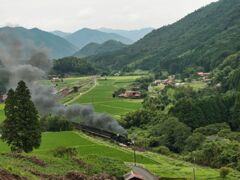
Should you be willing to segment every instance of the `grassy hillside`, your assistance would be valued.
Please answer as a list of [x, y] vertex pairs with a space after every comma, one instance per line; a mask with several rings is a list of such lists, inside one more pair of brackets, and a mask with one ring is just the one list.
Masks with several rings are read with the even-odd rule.
[[[55, 86], [56, 90], [59, 91], [68, 88], [72, 88], [75, 86], [81, 87], [78, 90], [78, 92], [73, 92], [65, 96], [61, 96], [60, 98], [60, 102], [65, 103], [69, 102], [78, 97], [78, 96], [92, 88], [95, 84], [96, 78], [95, 76], [85, 76], [83, 77], [75, 77], [65, 78], [64, 77], [63, 82], [59, 82], [53, 83], [49, 80], [43, 80], [39, 82], [42, 84], [51, 86]], [[57, 87], [56, 85], [57, 83]]]
[[[44, 133], [43, 135], [41, 147], [29, 155], [34, 156], [43, 160], [47, 163], [47, 167], [42, 167], [24, 160], [11, 158], [5, 155], [0, 155], [0, 167], [4, 167], [14, 172], [20, 173], [23, 175], [32, 176], [29, 170], [36, 171], [47, 174], [54, 174], [63, 175], [70, 171], [78, 171], [88, 173], [108, 172], [109, 173], [123, 173], [129, 171], [129, 169], [124, 162], [133, 162], [133, 154], [131, 150], [118, 147], [118, 146], [96, 139], [94, 139], [78, 132], [60, 132], [56, 133]], [[192, 177], [192, 164], [164, 156], [146, 152], [142, 153], [137, 153], [137, 162], [161, 177], [190, 178]], [[72, 147], [76, 147], [78, 151], [78, 158], [92, 166], [88, 171], [82, 166], [78, 165], [71, 160], [66, 158], [57, 158], [52, 155], [52, 150], [59, 146]], [[197, 179], [220, 179], [218, 171], [213, 169], [196, 166], [196, 173]], [[0, 141], [0, 153], [8, 152], [8, 147]], [[228, 179], [238, 179], [240, 174], [236, 172], [232, 172]]]
[[105, 112], [110, 114], [116, 117], [117, 118], [126, 113], [132, 111], [139, 109], [141, 106], [141, 101], [139, 100], [128, 100], [117, 98], [113, 98], [112, 95], [114, 91], [122, 87], [125, 88], [130, 84], [137, 78], [140, 76], [121, 76], [119, 77], [107, 77], [106, 81], [104, 78], [100, 79], [98, 79], [96, 87], [95, 87], [90, 91], [88, 93], [84, 94], [74, 101], [70, 103], [72, 103], [72, 104], [76, 103], [85, 104], [92, 104], [94, 108], [97, 112]]
[[113, 52], [124, 48], [126, 45], [118, 41], [113, 40], [109, 40], [101, 44], [95, 43], [90, 43], [85, 46], [74, 54], [73, 56], [80, 57], [85, 57], [95, 55], [99, 55], [104, 54], [109, 52]]
[[64, 77], [63, 82], [52, 83], [50, 80], [44, 80], [40, 81], [41, 84], [46, 85], [53, 85], [57, 84], [56, 88], [57, 90], [61, 90], [63, 88], [69, 87], [68, 88], [78, 85], [80, 85], [85, 81], [92, 79], [94, 77], [88, 76], [84, 76], [82, 77], [73, 77], [65, 78]]
[[239, 50], [239, 43], [240, 39], [239, 35], [240, 31], [240, 0], [220, 0], [217, 2], [211, 4], [196, 11], [177, 22], [171, 25], [160, 28], [147, 35], [141, 40], [119, 52], [112, 54], [101, 56], [97, 56], [90, 59], [102, 68], [109, 68], [130, 70], [138, 68], [145, 69], [158, 69], [165, 68], [172, 73], [181, 72], [189, 67], [193, 67], [197, 70], [203, 70], [208, 71], [214, 68], [222, 62], [225, 57]]
[[2, 104], [0, 104], [0, 123], [3, 121], [5, 116], [4, 113], [3, 108], [4, 110], [4, 105]]
[[[133, 153], [131, 149], [123, 148], [109, 142], [103, 141], [97, 138], [93, 138], [76, 131], [71, 131], [67, 132], [50, 132], [42, 134], [42, 143], [40, 148], [35, 150], [28, 155], [23, 155], [31, 158], [24, 158], [14, 157], [8, 154], [10, 148], [0, 140], [0, 167], [8, 170], [13, 173], [28, 177], [30, 179], [40, 179], [39, 174], [45, 177], [51, 175], [64, 175], [71, 171], [76, 171], [91, 175], [102, 172], [106, 172], [116, 176], [121, 176], [130, 170], [128, 165], [133, 163]], [[112, 92], [120, 87], [126, 87], [135, 80], [139, 76], [121, 76], [119, 77], [110, 77], [99, 79], [96, 86], [91, 89], [77, 98], [75, 102], [84, 103], [88, 104], [92, 102], [98, 112], [108, 112], [116, 117], [129, 111], [133, 111], [142, 105], [139, 101], [132, 100], [112, 99]], [[206, 167], [197, 166], [179, 159], [176, 156], [170, 157], [148, 152], [137, 152], [137, 162], [155, 174], [161, 177], [182, 178], [191, 179], [192, 177], [193, 165], [196, 169], [196, 177], [203, 180], [208, 179], [220, 180], [219, 174], [219, 170]], [[53, 152], [57, 147], [73, 147], [77, 149], [77, 158], [79, 161], [66, 157], [54, 157]], [[59, 89], [77, 84], [86, 80], [91, 77], [81, 77], [77, 78], [66, 78], [63, 83], [59, 83]], [[231, 179], [236, 180], [240, 178], [240, 173], [236, 171], [232, 171], [230, 175], [225, 179]], [[45, 162], [45, 166], [40, 165], [36, 162], [32, 162], [32, 159], [39, 159]], [[205, 85], [203, 84], [195, 83], [193, 88], [199, 88]], [[44, 81], [43, 84], [49, 84], [49, 81]], [[0, 109], [2, 109], [4, 105], [0, 105]]]

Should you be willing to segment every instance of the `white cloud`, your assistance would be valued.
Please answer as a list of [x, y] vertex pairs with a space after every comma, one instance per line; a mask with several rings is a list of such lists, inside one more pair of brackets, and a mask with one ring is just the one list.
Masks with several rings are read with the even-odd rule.
[[147, 27], [155, 27], [157, 28], [167, 24], [172, 23], [193, 11], [209, 3], [216, 1], [217, 0], [68, 0], [70, 1], [62, 0], [0, 0], [0, 25], [2, 26], [11, 24], [12, 25], [19, 25], [30, 28], [33, 27], [38, 27], [47, 30], [53, 30], [57, 29], [65, 31], [73, 31], [83, 27], [97, 28], [102, 27], [106, 27], [128, 29]]
[[93, 14], [94, 16], [95, 10], [93, 8], [89, 7], [84, 9], [79, 10], [78, 14], [77, 12], [77, 17], [80, 18], [88, 18], [92, 16]]

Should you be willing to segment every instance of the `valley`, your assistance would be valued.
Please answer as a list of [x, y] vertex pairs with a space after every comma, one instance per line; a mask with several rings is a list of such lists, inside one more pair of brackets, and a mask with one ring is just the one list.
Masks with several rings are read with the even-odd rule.
[[117, 98], [113, 98], [112, 95], [114, 91], [121, 87], [126, 88], [136, 79], [140, 77], [138, 76], [111, 76], [109, 77], [104, 78], [99, 78], [97, 81], [96, 87], [95, 87], [90, 91], [89, 92], [84, 94], [77, 99], [71, 102], [71, 104], [77, 103], [84, 104], [88, 104], [93, 105], [93, 106], [96, 111], [97, 112], [101, 113], [105, 112], [114, 116], [114, 117], [119, 119], [121, 115], [123, 115], [127, 113], [128, 112], [134, 111], [140, 108], [142, 100], [133, 100]]
[[[1, 160], [0, 166], [6, 163], [8, 164], [7, 169], [10, 169], [12, 173], [23, 175], [30, 178], [38, 178], [39, 175], [47, 175], [52, 176], [56, 174], [59, 176], [64, 175], [74, 170], [90, 175], [105, 172], [113, 175], [119, 177], [130, 170], [129, 165], [133, 164], [133, 149], [121, 147], [114, 143], [100, 138], [89, 136], [78, 131], [66, 131], [64, 132], [46, 132], [42, 134], [42, 142], [40, 148], [33, 151], [26, 157], [35, 157], [45, 162], [48, 167], [42, 167], [26, 159], [21, 160], [7, 155], [10, 151], [9, 147], [4, 143], [0, 141], [0, 153], [4, 153], [0, 156]], [[88, 76], [84, 77], [72, 77], [64, 78], [62, 82], [53, 82], [49, 80], [40, 81], [41, 84], [50, 85], [54, 85], [57, 83], [56, 90], [60, 91], [61, 89], [74, 87], [78, 85], [87, 84], [87, 86], [81, 86], [78, 92], [62, 97], [66, 104], [70, 103], [92, 104], [98, 113], [106, 112], [118, 119], [124, 114], [135, 111], [141, 108], [142, 100], [121, 99], [112, 97], [112, 93], [116, 90], [121, 87], [127, 88], [141, 76], [109, 76], [103, 77]], [[197, 179], [204, 179], [208, 178], [215, 179], [219, 179], [219, 174], [218, 170], [213, 169], [196, 165], [183, 161], [180, 156], [175, 156], [171, 157], [147, 151], [138, 152], [136, 158], [139, 165], [147, 169], [159, 177], [174, 178], [184, 178], [188, 179], [192, 177], [192, 170], [195, 166]], [[54, 151], [60, 147], [76, 149], [77, 153], [73, 158], [81, 159], [82, 163], [88, 164], [91, 168], [84, 166], [80, 166], [73, 160], [69, 157], [54, 157]], [[240, 175], [237, 171], [232, 171], [227, 179], [238, 179]], [[189, 83], [193, 88], [202, 89], [205, 85], [199, 82]], [[23, 168], [22, 165], [31, 163], [31, 170]], [[3, 119], [3, 105], [1, 105], [1, 122]], [[103, 163], [113, 163], [110, 167]], [[85, 82], [91, 82], [90, 84]]]
[[[76, 171], [89, 174], [89, 175], [98, 173], [105, 172], [121, 177], [125, 173], [126, 173], [131, 169], [127, 166], [133, 163], [133, 153], [131, 149], [122, 148], [109, 142], [103, 141], [100, 139], [91, 137], [76, 131], [70, 132], [43, 133], [42, 142], [43, 140], [41, 147], [30, 154], [23, 156], [32, 157], [37, 157], [47, 164], [45, 167], [27, 160], [15, 158], [3, 153], [0, 157], [0, 166], [8, 164], [7, 169], [11, 170], [11, 172], [26, 176], [30, 178], [37, 178], [39, 177], [34, 175], [30, 172], [38, 172], [39, 174], [56, 175], [64, 175], [71, 171]], [[137, 163], [146, 168], [155, 174], [161, 177], [176, 178], [184, 178], [188, 179], [192, 177], [192, 168], [195, 166], [197, 179], [203, 179], [210, 178], [215, 180], [219, 179], [219, 175], [218, 171], [210, 168], [194, 165], [189, 163], [162, 155], [146, 152], [137, 152]], [[53, 157], [54, 150], [59, 147], [76, 148], [77, 152], [76, 158], [81, 160], [83, 164], [89, 164], [89, 170], [84, 166], [79, 165], [69, 157]], [[0, 152], [5, 153], [9, 152], [9, 148], [0, 141]], [[232, 172], [228, 179], [239, 179], [240, 174], [236, 172]], [[22, 165], [31, 166], [31, 169], [26, 168]]]
[[240, 0], [217, 0], [189, 1], [181, 0], [173, 2], [139, 0], [139, 2], [109, 1], [105, 3], [95, 0], [90, 1], [73, 0], [70, 4], [60, 0], [57, 4], [50, 1], [35, 2], [21, 3], [10, 0], [0, 6], [3, 15], [0, 19], [2, 23], [0, 29], [0, 180], [148, 180], [236, 180], [240, 179], [240, 28]]

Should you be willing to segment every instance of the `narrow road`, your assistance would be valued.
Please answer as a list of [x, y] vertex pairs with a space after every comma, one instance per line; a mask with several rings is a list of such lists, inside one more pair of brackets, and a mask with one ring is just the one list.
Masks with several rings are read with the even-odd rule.
[[79, 94], [79, 95], [76, 96], [72, 99], [65, 103], [65, 105], [69, 105], [70, 104], [76, 100], [83, 95], [87, 93], [96, 87], [97, 83], [97, 77], [94, 77], [94, 84], [91, 88], [84, 92]]

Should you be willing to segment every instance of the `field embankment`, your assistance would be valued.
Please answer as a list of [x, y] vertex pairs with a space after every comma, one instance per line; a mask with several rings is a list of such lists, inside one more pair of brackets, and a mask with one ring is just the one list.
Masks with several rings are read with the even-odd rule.
[[134, 82], [135, 79], [139, 78], [139, 76], [111, 76], [113, 77], [102, 78], [98, 79], [97, 82], [96, 87], [95, 87], [88, 92], [84, 94], [74, 101], [70, 103], [72, 103], [72, 104], [76, 103], [93, 105], [95, 111], [101, 113], [105, 112], [117, 118], [129, 112], [134, 111], [140, 108], [141, 106], [141, 100], [135, 100], [116, 98], [112, 97], [113, 92], [120, 88], [128, 88], [129, 85]]

